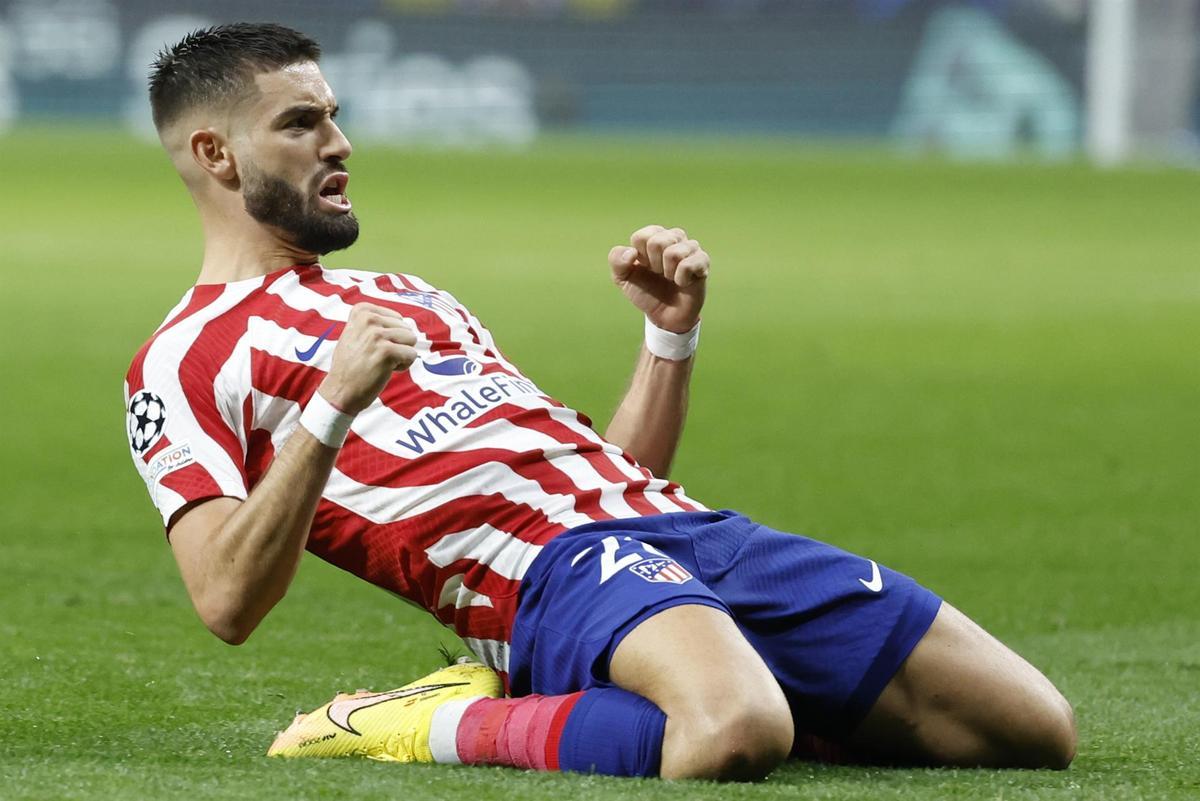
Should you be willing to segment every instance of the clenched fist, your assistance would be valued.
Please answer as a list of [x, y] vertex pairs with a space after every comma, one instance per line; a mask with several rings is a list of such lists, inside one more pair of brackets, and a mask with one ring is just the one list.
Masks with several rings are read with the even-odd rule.
[[367, 303], [358, 303], [352, 309], [346, 325], [332, 355], [332, 366], [319, 388], [320, 394], [331, 404], [347, 414], [357, 414], [374, 401], [394, 372], [408, 367], [419, 357], [414, 347], [417, 340], [415, 330], [411, 323], [396, 311]]
[[682, 229], [652, 225], [640, 229], [631, 236], [629, 245], [611, 248], [609, 259], [613, 279], [629, 300], [659, 328], [679, 333], [687, 332], [696, 324], [705, 298], [706, 284], [710, 269], [709, 255]]

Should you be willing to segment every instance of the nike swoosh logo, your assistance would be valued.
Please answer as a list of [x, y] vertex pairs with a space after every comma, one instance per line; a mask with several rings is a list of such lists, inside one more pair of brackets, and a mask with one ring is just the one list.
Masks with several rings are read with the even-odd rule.
[[357, 731], [350, 723], [350, 716], [360, 710], [391, 701], [432, 692], [450, 687], [465, 686], [468, 682], [455, 682], [421, 686], [336, 701], [328, 706], [327, 718], [336, 726], [352, 734], [361, 736], [361, 732]]
[[879, 567], [874, 560], [870, 560], [872, 568], [872, 575], [870, 581], [862, 578], [857, 579], [869, 591], [877, 593], [881, 591], [883, 587], [883, 582]]
[[333, 331], [336, 324], [331, 324], [324, 333], [319, 336], [308, 349], [302, 351], [298, 348], [295, 348], [295, 352], [298, 359], [304, 362], [309, 361], [317, 352], [320, 346]]

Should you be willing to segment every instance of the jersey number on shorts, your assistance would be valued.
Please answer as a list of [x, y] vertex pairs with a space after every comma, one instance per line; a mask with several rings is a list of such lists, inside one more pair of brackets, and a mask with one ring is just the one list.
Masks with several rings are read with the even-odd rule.
[[669, 558], [659, 550], [645, 543], [626, 537], [607, 536], [601, 541], [602, 549], [600, 556], [600, 578], [599, 583], [603, 584], [615, 576], [619, 571], [650, 558], [638, 550], [634, 550], [617, 559], [618, 553], [623, 547], [635, 546], [650, 552], [660, 557]]

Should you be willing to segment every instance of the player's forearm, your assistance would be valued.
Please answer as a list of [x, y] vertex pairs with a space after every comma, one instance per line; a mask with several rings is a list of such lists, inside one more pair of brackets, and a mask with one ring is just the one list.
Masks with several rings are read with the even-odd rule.
[[605, 434], [606, 439], [620, 447], [659, 478], [667, 477], [682, 435], [688, 404], [688, 390], [694, 357], [679, 361], [672, 361], [655, 357], [643, 346], [630, 387], [614, 415]]
[[221, 554], [214, 564], [215, 580], [208, 588], [211, 616], [202, 615], [211, 629], [228, 642], [238, 643], [245, 639], [284, 595], [295, 574], [304, 551], [316, 508], [336, 458], [337, 450], [323, 445], [305, 429], [298, 427], [278, 453], [266, 473], [247, 498], [219, 529], [214, 547]]

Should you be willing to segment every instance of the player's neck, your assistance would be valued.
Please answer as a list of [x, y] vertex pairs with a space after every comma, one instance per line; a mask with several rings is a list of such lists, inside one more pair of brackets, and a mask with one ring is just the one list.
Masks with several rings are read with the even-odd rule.
[[319, 255], [296, 248], [267, 227], [257, 223], [249, 225], [205, 225], [205, 252], [197, 284], [225, 283], [262, 276], [294, 265], [317, 263]]

